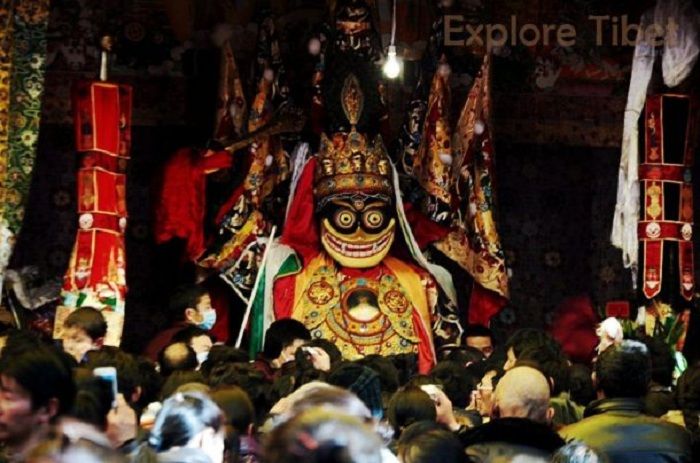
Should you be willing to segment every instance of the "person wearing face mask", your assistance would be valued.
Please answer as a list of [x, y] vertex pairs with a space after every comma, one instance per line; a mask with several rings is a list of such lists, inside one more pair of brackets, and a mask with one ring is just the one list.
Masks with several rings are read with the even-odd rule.
[[155, 335], [144, 351], [144, 355], [155, 362], [159, 353], [164, 347], [172, 342], [175, 334], [186, 328], [195, 326], [206, 332], [210, 331], [214, 326], [217, 318], [216, 311], [211, 304], [211, 299], [207, 290], [197, 285], [190, 285], [177, 288], [170, 299], [169, 310], [176, 322], [170, 327]]

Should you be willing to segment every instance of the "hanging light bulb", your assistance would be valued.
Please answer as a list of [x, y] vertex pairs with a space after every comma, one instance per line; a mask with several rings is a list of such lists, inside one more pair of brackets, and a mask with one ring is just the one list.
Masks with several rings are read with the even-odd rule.
[[383, 71], [386, 77], [390, 79], [395, 79], [400, 73], [401, 67], [401, 63], [397, 57], [396, 50], [395, 46], [392, 45], [388, 47], [388, 52], [386, 61], [383, 67]]
[[390, 44], [388, 47], [387, 58], [385, 63], [383, 66], [383, 71], [386, 77], [393, 80], [399, 76], [401, 69], [401, 64], [397, 56], [395, 43], [396, 25], [396, 0], [392, 0], [392, 16]]

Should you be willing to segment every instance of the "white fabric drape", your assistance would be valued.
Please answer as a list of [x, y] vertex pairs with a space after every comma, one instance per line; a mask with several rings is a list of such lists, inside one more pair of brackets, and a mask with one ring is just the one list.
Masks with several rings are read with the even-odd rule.
[[640, 206], [638, 173], [639, 157], [638, 134], [638, 120], [645, 104], [648, 86], [651, 79], [656, 55], [662, 54], [662, 72], [665, 85], [672, 87], [679, 85], [688, 77], [697, 61], [700, 50], [698, 43], [698, 31], [700, 27], [700, 16], [689, 0], [658, 0], [656, 7], [644, 14], [640, 23], [642, 32], [653, 24], [663, 27], [665, 31], [663, 49], [656, 49], [651, 41], [641, 40], [636, 45], [633, 60], [629, 92], [625, 111], [618, 181], [617, 200], [615, 208], [611, 237], [612, 244], [622, 250], [623, 265], [632, 270], [633, 285], [636, 289], [636, 279], [638, 259], [638, 247], [637, 226]]

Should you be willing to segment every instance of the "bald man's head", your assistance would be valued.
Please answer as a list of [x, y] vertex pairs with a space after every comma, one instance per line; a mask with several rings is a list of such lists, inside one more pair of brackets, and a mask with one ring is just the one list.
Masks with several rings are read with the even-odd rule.
[[523, 366], [518, 366], [507, 371], [498, 384], [494, 393], [492, 412], [492, 418], [504, 418], [509, 417], [526, 418], [543, 423], [550, 423], [554, 411], [549, 407], [550, 393], [550, 386], [544, 375], [539, 371], [531, 367]]
[[195, 370], [198, 364], [196, 354], [192, 348], [183, 342], [177, 342], [169, 345], [160, 352], [159, 359], [160, 371], [163, 376], [168, 376], [174, 371], [184, 371]]

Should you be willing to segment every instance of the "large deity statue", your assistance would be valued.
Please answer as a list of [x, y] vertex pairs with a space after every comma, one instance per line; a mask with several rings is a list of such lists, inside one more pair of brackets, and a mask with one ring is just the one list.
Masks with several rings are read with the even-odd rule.
[[255, 295], [257, 308], [252, 323], [253, 349], [267, 324], [276, 318], [290, 317], [300, 320], [310, 329], [313, 338], [324, 338], [334, 342], [347, 360], [369, 355], [417, 354], [420, 372], [427, 372], [435, 362], [435, 343], [456, 337], [460, 328], [455, 312], [456, 296], [451, 277], [447, 271], [426, 261], [413, 236], [404, 212], [396, 174], [381, 137], [386, 117], [378, 71], [371, 13], [365, 2], [353, 0], [337, 6], [335, 13], [335, 31], [326, 43], [314, 81], [316, 88], [314, 104], [322, 108], [323, 124], [318, 151], [309, 159], [292, 187], [292, 195], [280, 241], [271, 247], [270, 256], [265, 265], [263, 283]]
[[[274, 314], [276, 318], [291, 316], [302, 321], [311, 330], [313, 338], [325, 338], [335, 343], [345, 358], [353, 359], [372, 354], [418, 353], [420, 371], [426, 371], [435, 361], [432, 328], [437, 318], [438, 287], [435, 280], [427, 270], [393, 256], [391, 250], [407, 249], [405, 243], [413, 240], [410, 230], [399, 226], [402, 205], [394, 187], [393, 170], [380, 135], [372, 139], [356, 130], [356, 126], [363, 109], [363, 96], [357, 76], [350, 74], [345, 78], [342, 90], [342, 105], [351, 127], [349, 131], [322, 136], [319, 152], [306, 167], [296, 191], [281, 241], [299, 253], [299, 266], [288, 275], [276, 279], [273, 292]], [[315, 224], [298, 223], [311, 217], [308, 210], [315, 206]], [[401, 244], [395, 242], [398, 228], [403, 229]]]
[[[325, 338], [336, 344], [346, 359], [355, 359], [372, 354], [417, 354], [419, 371], [427, 372], [435, 362], [435, 347], [458, 340], [461, 329], [457, 308], [458, 300], [450, 272], [428, 261], [422, 252], [428, 243], [441, 237], [429, 232], [438, 226], [425, 218], [420, 241], [416, 239], [405, 213], [397, 175], [383, 142], [389, 132], [383, 85], [380, 79], [381, 40], [375, 28], [374, 4], [365, 0], [338, 0], [330, 9], [333, 23], [315, 28], [309, 47], [313, 62], [309, 124], [295, 147], [263, 140], [256, 131], [275, 127], [273, 120], [287, 102], [276, 106], [275, 88], [290, 88], [288, 104], [299, 104], [292, 87], [276, 84], [286, 75], [272, 52], [280, 48], [270, 42], [271, 32], [260, 35], [268, 39], [257, 62], [262, 63], [259, 89], [249, 117], [249, 138], [255, 135], [255, 142], [246, 155], [247, 175], [219, 211], [217, 221], [218, 233], [206, 241], [200, 233], [190, 256], [202, 268], [217, 273], [250, 305], [250, 352], [260, 352], [265, 330], [274, 319], [292, 317], [303, 322], [315, 338]], [[180, 229], [181, 220], [160, 221]], [[240, 94], [235, 85], [229, 94]], [[289, 194], [281, 195], [289, 182]], [[247, 138], [237, 132], [236, 140]], [[197, 223], [204, 214], [197, 213]]]

